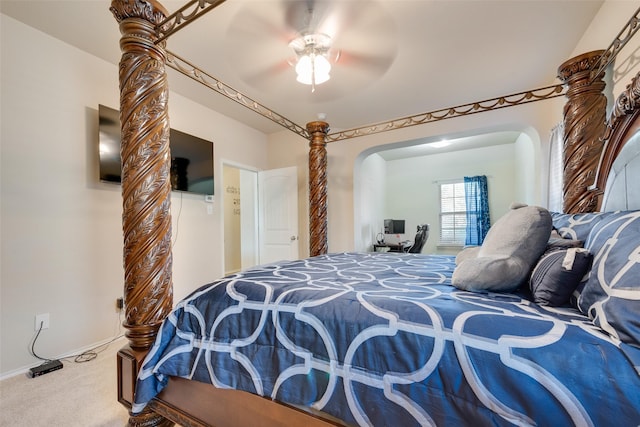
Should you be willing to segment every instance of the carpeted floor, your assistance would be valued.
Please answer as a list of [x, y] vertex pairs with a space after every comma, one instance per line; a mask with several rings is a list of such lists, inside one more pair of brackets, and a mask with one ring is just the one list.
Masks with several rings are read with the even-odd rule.
[[85, 427], [108, 427], [123, 426], [127, 425], [128, 415], [126, 409], [117, 402], [116, 363], [116, 353], [125, 343], [126, 339], [120, 339], [111, 344], [92, 361], [80, 363], [65, 360], [63, 369], [39, 377], [31, 378], [21, 375], [6, 379], [0, 382], [0, 426], [5, 427], [23, 426], [34, 427], [44, 426]]

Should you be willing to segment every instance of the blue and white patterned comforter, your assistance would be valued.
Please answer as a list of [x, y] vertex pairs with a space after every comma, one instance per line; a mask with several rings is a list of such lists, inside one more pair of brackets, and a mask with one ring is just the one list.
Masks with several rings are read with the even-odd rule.
[[240, 389], [296, 405], [310, 406], [344, 420], [347, 424], [385, 426], [437, 425], [442, 426], [527, 425], [554, 426], [640, 426], [640, 372], [628, 356], [640, 362], [640, 349], [615, 342], [574, 309], [542, 308], [515, 294], [482, 294], [457, 290], [449, 284], [454, 265], [453, 257], [379, 253], [341, 253], [259, 267], [224, 278], [203, 287], [178, 304], [164, 324], [139, 374], [134, 409], [139, 412], [164, 386], [171, 375], [211, 383], [218, 387]]

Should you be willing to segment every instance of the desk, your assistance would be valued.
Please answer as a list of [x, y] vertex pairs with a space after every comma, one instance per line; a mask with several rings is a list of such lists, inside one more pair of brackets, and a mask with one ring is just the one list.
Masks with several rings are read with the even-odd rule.
[[378, 244], [374, 244], [374, 252], [404, 252], [411, 246], [411, 242], [401, 242], [397, 244], [384, 244], [386, 243]]

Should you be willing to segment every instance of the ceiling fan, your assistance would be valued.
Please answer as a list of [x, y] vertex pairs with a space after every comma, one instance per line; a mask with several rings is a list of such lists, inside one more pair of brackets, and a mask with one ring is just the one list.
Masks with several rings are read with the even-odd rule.
[[[397, 48], [395, 23], [391, 19], [382, 5], [375, 0], [263, 0], [246, 2], [231, 20], [226, 35], [227, 46], [226, 58], [242, 80], [256, 89], [267, 92], [277, 91], [285, 88], [308, 101], [325, 101], [336, 98], [347, 89], [353, 90], [373, 83], [387, 71], [396, 56]], [[300, 61], [305, 53], [311, 53], [310, 58], [319, 57], [312, 74], [301, 77], [296, 71], [306, 65]], [[322, 90], [314, 90], [318, 84], [322, 84]]]

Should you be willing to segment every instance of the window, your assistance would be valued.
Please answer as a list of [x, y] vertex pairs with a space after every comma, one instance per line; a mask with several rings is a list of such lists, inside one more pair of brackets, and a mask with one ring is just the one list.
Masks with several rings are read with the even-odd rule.
[[459, 181], [440, 184], [440, 240], [439, 244], [443, 246], [464, 246], [465, 242], [467, 220], [465, 198], [464, 181]]
[[557, 212], [563, 212], [563, 171], [564, 167], [563, 160], [563, 145], [564, 125], [561, 123], [552, 130], [550, 141], [549, 181], [548, 182], [548, 206], [549, 210]]

